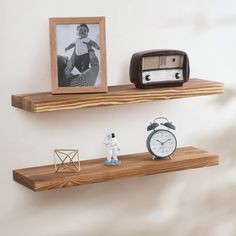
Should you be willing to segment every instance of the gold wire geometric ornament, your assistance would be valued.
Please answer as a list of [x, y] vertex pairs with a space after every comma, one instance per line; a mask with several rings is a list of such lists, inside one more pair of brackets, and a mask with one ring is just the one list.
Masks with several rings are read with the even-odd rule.
[[54, 157], [55, 171], [56, 173], [61, 172], [79, 172], [80, 170], [80, 163], [78, 149], [55, 149], [54, 152]]

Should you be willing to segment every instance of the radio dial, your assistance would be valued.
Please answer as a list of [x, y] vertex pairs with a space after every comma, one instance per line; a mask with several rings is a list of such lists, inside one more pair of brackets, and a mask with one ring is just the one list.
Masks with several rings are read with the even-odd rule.
[[176, 73], [175, 76], [176, 79], [180, 79], [181, 76], [180, 73]]
[[151, 79], [151, 75], [149, 74], [145, 76], [146, 81], [150, 81]]

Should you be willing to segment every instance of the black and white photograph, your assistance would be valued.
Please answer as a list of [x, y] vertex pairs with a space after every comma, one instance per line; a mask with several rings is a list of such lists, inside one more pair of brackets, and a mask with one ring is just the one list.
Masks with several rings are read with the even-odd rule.
[[106, 83], [106, 72], [105, 49], [105, 34], [104, 19], [103, 17], [95, 18], [92, 17], [88, 18], [51, 18], [50, 21], [51, 45], [52, 83], [52, 93], [63, 93], [106, 92], [107, 88]]

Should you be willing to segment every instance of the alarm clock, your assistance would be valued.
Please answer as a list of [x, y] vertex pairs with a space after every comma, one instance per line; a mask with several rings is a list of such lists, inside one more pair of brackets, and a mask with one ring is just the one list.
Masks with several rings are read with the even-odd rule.
[[130, 81], [135, 84], [136, 88], [143, 88], [141, 89], [149, 88], [153, 88], [171, 86], [181, 86], [185, 82], [189, 80], [190, 69], [189, 68], [189, 60], [187, 55], [185, 52], [176, 50], [150, 50], [148, 51], [144, 51], [133, 54], [130, 64]]
[[[152, 154], [154, 160], [155, 159], [159, 159], [168, 157], [172, 159], [171, 155], [173, 154], [177, 147], [177, 140], [175, 136], [170, 130], [175, 130], [175, 126], [170, 122], [169, 122], [167, 118], [163, 117], [158, 117], [147, 127], [147, 131], [152, 131], [147, 138], [146, 143], [147, 148], [150, 153]], [[165, 122], [160, 122], [163, 121]]]

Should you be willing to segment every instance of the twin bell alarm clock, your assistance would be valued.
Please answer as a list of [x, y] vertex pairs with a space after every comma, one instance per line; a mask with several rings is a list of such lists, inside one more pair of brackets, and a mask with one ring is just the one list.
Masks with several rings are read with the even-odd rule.
[[189, 60], [187, 55], [185, 52], [176, 50], [150, 50], [148, 51], [144, 51], [133, 54], [130, 64], [130, 81], [135, 84], [136, 88], [143, 88], [141, 89], [150, 88], [154, 88], [172, 86], [181, 86], [185, 82], [189, 80], [190, 69], [189, 68]]
[[177, 140], [175, 136], [170, 130], [175, 130], [175, 126], [170, 122], [169, 122], [167, 118], [163, 117], [158, 117], [147, 127], [147, 131], [151, 131], [151, 132], [147, 138], [146, 143], [147, 148], [150, 153], [152, 154], [154, 160], [155, 159], [159, 159], [168, 157], [172, 160], [171, 155], [173, 154], [177, 147]]

